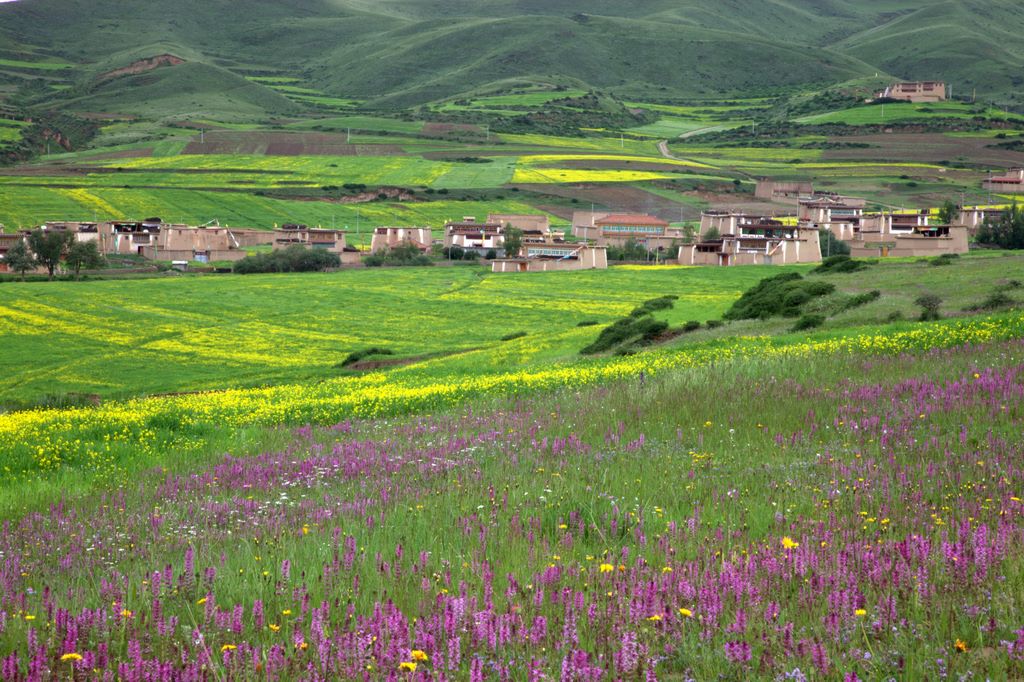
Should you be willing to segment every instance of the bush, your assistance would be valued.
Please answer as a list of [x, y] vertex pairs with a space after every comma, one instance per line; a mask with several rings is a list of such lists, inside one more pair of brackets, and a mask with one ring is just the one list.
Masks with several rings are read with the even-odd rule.
[[743, 294], [723, 316], [726, 320], [765, 319], [778, 315], [795, 317], [800, 314], [802, 306], [814, 298], [830, 294], [835, 290], [835, 286], [825, 282], [806, 280], [797, 273], [785, 273], [764, 279]]
[[321, 271], [340, 266], [340, 259], [338, 255], [322, 249], [308, 249], [300, 245], [292, 245], [285, 249], [248, 256], [234, 264], [233, 271], [238, 274], [300, 272]]
[[527, 332], [523, 331], [511, 333], [500, 338], [500, 341], [509, 341], [513, 340], [527, 336]]
[[724, 326], [724, 322], [716, 319], [717, 320], [710, 320], [706, 321], [706, 325], [708, 329], [715, 329]]
[[375, 356], [385, 356], [394, 355], [394, 351], [383, 347], [373, 347], [352, 352], [337, 366], [342, 368], [350, 366], [368, 357]]
[[839, 255], [831, 256], [823, 260], [821, 265], [812, 270], [812, 274], [830, 274], [855, 272], [866, 268], [868, 264], [865, 261], [852, 259], [849, 255], [841, 254]]
[[952, 265], [954, 259], [959, 257], [957, 254], [943, 254], [939, 256], [928, 260], [930, 266], [945, 266]]
[[631, 317], [621, 318], [604, 329], [595, 341], [581, 350], [581, 354], [593, 354], [605, 351], [631, 340], [639, 338], [646, 341], [652, 340], [668, 329], [668, 322], [654, 320], [649, 314], [641, 317]]
[[928, 294], [918, 297], [914, 302], [921, 307], [922, 311], [919, 318], [920, 321], [929, 321], [941, 319], [941, 315], [939, 309], [943, 299], [934, 294]]
[[637, 317], [653, 313], [660, 310], [671, 309], [674, 305], [674, 301], [678, 300], [678, 296], [672, 295], [668, 295], [657, 298], [648, 300], [644, 302], [630, 313], [630, 317]]
[[580, 322], [575, 326], [580, 327], [586, 327], [595, 326], [601, 323], [596, 320], [586, 320]]
[[837, 255], [848, 255], [851, 249], [847, 243], [838, 239], [828, 230], [823, 230], [819, 232], [819, 245], [822, 254], [827, 254], [827, 258]]
[[697, 321], [687, 321], [682, 328], [682, 332], [687, 333], [692, 332], [701, 329], [701, 322]]
[[791, 331], [796, 332], [819, 327], [824, 323], [825, 319], [824, 315], [818, 314], [805, 314], [797, 321], [791, 329]]
[[872, 302], [880, 298], [881, 296], [881, 292], [877, 290], [873, 290], [873, 291], [853, 296], [842, 303], [839, 312], [850, 310]]
[[384, 265], [395, 266], [423, 266], [432, 264], [432, 260], [412, 244], [402, 244], [391, 249], [373, 254], [364, 258], [362, 263], [369, 267], [379, 267]]
[[993, 311], [1011, 307], [1017, 304], [1015, 300], [1001, 291], [998, 290], [989, 295], [989, 297], [977, 305], [971, 306], [965, 309], [972, 312], [977, 311]]

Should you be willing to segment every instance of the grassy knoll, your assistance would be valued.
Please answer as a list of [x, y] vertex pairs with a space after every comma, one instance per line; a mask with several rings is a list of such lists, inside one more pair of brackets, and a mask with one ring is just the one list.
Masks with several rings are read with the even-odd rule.
[[1022, 121], [1024, 117], [1007, 114], [1001, 110], [967, 104], [952, 102], [926, 104], [894, 103], [860, 106], [848, 109], [798, 118], [796, 122], [808, 124], [841, 123], [851, 125], [875, 125], [942, 118], [952, 118], [963, 119], [981, 117], [989, 119]]

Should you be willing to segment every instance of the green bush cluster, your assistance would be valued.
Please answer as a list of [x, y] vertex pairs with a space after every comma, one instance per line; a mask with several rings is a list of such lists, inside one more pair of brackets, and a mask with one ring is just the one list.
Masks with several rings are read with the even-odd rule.
[[809, 313], [801, 316], [791, 329], [794, 332], [802, 331], [819, 327], [824, 324], [825, 316], [821, 314]]
[[630, 317], [640, 317], [661, 310], [670, 309], [674, 306], [674, 302], [678, 300], [678, 296], [672, 295], [667, 295], [658, 298], [650, 299], [644, 302], [630, 313]]
[[234, 264], [233, 271], [238, 274], [273, 273], [322, 271], [331, 268], [340, 267], [340, 259], [338, 255], [322, 249], [308, 249], [300, 245], [292, 245], [285, 249], [248, 256]]
[[867, 267], [868, 263], [862, 260], [856, 260], [845, 254], [839, 254], [823, 259], [822, 264], [812, 270], [812, 274], [825, 274], [846, 273], [858, 271]]
[[395, 266], [423, 266], [432, 264], [432, 260], [412, 244], [403, 244], [388, 250], [370, 255], [363, 259], [364, 266], [372, 267], [379, 267], [384, 265]]
[[523, 331], [519, 331], [517, 332], [511, 333], [501, 337], [499, 341], [509, 341], [521, 338], [527, 336], [527, 332]]
[[628, 342], [646, 343], [651, 341], [667, 330], [669, 326], [667, 322], [656, 320], [651, 316], [653, 312], [672, 308], [678, 297], [673, 295], [667, 295], [658, 298], [647, 300], [631, 312], [629, 316], [620, 319], [603, 329], [596, 340], [581, 350], [581, 354], [594, 354], [607, 351], [617, 346], [622, 346], [617, 352], [629, 352], [625, 345]]
[[856, 295], [851, 297], [842, 303], [838, 312], [843, 312], [849, 310], [865, 305], [879, 299], [881, 296], [881, 292], [877, 290], [872, 291]]
[[390, 349], [382, 347], [371, 347], [350, 353], [338, 366], [344, 368], [352, 365], [366, 358], [374, 356], [385, 356], [394, 355], [394, 351]]
[[786, 317], [798, 317], [801, 313], [801, 308], [812, 299], [830, 294], [835, 290], [834, 284], [804, 279], [799, 273], [785, 273], [764, 279], [743, 294], [723, 316], [726, 320], [765, 319], [780, 315]]

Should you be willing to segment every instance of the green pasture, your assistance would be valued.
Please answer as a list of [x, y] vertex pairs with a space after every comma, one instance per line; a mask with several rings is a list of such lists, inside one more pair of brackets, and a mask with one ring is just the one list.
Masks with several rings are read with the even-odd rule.
[[980, 117], [987, 119], [1024, 121], [1024, 116], [1013, 114], [1007, 114], [1001, 110], [954, 102], [943, 102], [939, 103], [894, 103], [865, 105], [843, 110], [803, 117], [796, 119], [797, 123], [812, 124], [839, 123], [850, 125], [877, 125], [917, 120], [944, 118], [966, 119]]
[[7, 67], [7, 68], [37, 70], [44, 71], [57, 71], [72, 68], [72, 64], [55, 60], [37, 61], [29, 61], [6, 59], [0, 59], [0, 68]]
[[345, 131], [349, 129], [365, 131], [380, 131], [411, 134], [416, 134], [422, 131], [423, 121], [409, 121], [373, 116], [359, 115], [357, 116], [349, 116], [311, 119], [288, 124], [287, 129], [304, 130], [312, 130]]
[[[643, 300], [671, 293], [681, 297], [675, 309], [663, 316], [673, 323], [718, 317], [741, 292], [765, 274], [763, 269], [614, 268], [610, 270], [573, 273], [541, 273], [524, 277], [494, 274], [474, 266], [351, 270], [332, 274], [202, 277], [167, 279], [9, 284], [0, 285], [0, 326], [6, 345], [0, 368], [7, 379], [0, 391], [0, 401], [27, 402], [65, 393], [97, 394], [107, 397], [308, 381], [340, 376], [339, 364], [350, 351], [382, 345], [404, 356], [461, 353], [428, 361], [422, 368], [398, 370], [438, 375], [509, 370], [576, 359], [576, 352], [598, 333], [596, 328], [576, 326], [585, 320], [606, 323], [625, 315]], [[522, 330], [529, 336], [506, 343], [499, 339]]]

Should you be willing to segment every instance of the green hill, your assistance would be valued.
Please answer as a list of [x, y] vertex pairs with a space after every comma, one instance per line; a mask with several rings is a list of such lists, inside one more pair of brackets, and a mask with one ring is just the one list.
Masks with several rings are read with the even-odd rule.
[[[21, 0], [0, 5], [0, 96], [24, 105], [134, 113], [235, 112], [235, 117], [270, 116], [312, 106], [330, 106], [331, 98], [356, 98], [367, 108], [401, 108], [455, 96], [512, 78], [576, 82], [623, 96], [670, 99], [764, 94], [875, 75], [948, 80], [960, 94], [972, 92], [1009, 103], [1015, 101], [1024, 49], [1016, 36], [1024, 22], [1024, 11], [1015, 0], [646, 0], [632, 4], [614, 0], [258, 0], [239, 5], [225, 0], [172, 0], [161, 3], [125, 3], [114, 0]], [[169, 51], [191, 64], [95, 83], [95, 76]], [[306, 89], [301, 98], [266, 81], [268, 77], [286, 78], [290, 87]], [[244, 87], [238, 78], [254, 76], [264, 79]], [[72, 65], [66, 69], [46, 69], [43, 62]]]

